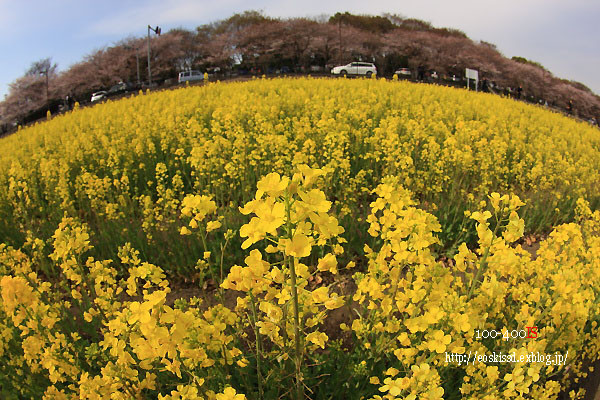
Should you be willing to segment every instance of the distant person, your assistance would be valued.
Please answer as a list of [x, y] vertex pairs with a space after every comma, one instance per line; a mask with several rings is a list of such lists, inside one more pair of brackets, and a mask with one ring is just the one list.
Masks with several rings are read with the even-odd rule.
[[425, 68], [423, 65], [419, 65], [417, 69], [417, 80], [422, 81], [420, 82], [424, 81], [425, 75]]
[[570, 116], [573, 112], [573, 103], [572, 99], [569, 99], [568, 103], [567, 104], [567, 111]]
[[522, 93], [523, 90], [522, 85], [518, 85], [520, 86], [517, 89], [517, 99], [521, 99]]

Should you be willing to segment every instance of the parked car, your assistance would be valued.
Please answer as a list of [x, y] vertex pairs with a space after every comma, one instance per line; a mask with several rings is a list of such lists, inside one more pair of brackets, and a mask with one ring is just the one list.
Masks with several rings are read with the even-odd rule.
[[107, 91], [106, 96], [107, 97], [113, 96], [129, 92], [129, 91], [133, 90], [133, 85], [123, 82], [118, 82], [120, 83], [114, 85]]
[[412, 74], [409, 68], [401, 68], [395, 71], [395, 73], [399, 76], [405, 76], [410, 77]]
[[107, 94], [107, 92], [105, 91], [100, 91], [92, 94], [91, 101], [92, 102], [94, 102], [102, 100], [106, 98]]
[[200, 81], [204, 79], [204, 74], [201, 72], [196, 70], [193, 70], [189, 71], [184, 71], [179, 73], [178, 82], [179, 84], [183, 83], [187, 81]]
[[377, 73], [377, 68], [373, 63], [357, 62], [353, 62], [343, 66], [336, 66], [331, 70], [331, 74], [338, 75], [361, 75], [370, 76]]

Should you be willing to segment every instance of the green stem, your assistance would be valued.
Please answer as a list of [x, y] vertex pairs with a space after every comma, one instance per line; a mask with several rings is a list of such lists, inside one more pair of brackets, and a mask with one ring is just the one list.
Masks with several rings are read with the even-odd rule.
[[259, 399], [263, 398], [262, 378], [261, 369], [261, 351], [260, 347], [261, 339], [258, 325], [257, 324], [257, 318], [256, 307], [252, 291], [250, 291], [249, 294], [251, 301], [252, 308], [253, 322], [255, 330], [255, 336], [256, 358], [258, 385]]
[[[220, 300], [220, 303], [223, 307], [225, 304], [223, 292], [220, 286], [223, 281], [222, 276], [222, 270], [221, 273], [221, 279], [218, 283], [213, 270], [210, 265], [208, 265], [209, 273], [211, 278], [219, 289], [218, 292], [218, 296]], [[199, 226], [199, 235], [201, 239], [204, 251], [205, 252], [209, 252], [206, 240], [206, 237], [209, 233], [205, 231], [203, 226]], [[223, 251], [221, 255], [223, 257]], [[208, 262], [210, 260], [205, 260]]]
[[[297, 257], [290, 257], [290, 263], [289, 261], [292, 294], [294, 334], [295, 338], [295, 369], [296, 391], [296, 400], [303, 400], [303, 389], [301, 373], [302, 353], [302, 346], [300, 334], [301, 330], [300, 324], [298, 298], [296, 270]], [[285, 198], [286, 205], [287, 221], [287, 232], [289, 240], [292, 240], [291, 213], [291, 208], [289, 194]]]
[[229, 237], [227, 235], [224, 245], [223, 244], [221, 248], [220, 265], [220, 281], [218, 286], [221, 297], [224, 298], [223, 288], [222, 288], [220, 284], [224, 282], [223, 270], [224, 260], [224, 253], [229, 241]]
[[487, 266], [486, 262], [488, 255], [489, 257], [490, 250], [493, 245], [496, 234], [502, 221], [497, 219], [496, 222], [496, 226], [492, 235], [492, 239], [489, 246], [487, 247], [485, 252], [480, 261], [478, 270], [475, 277], [471, 283], [468, 295], [466, 300], [470, 300], [476, 285], [484, 271], [485, 267]]
[[300, 335], [300, 328], [299, 313], [298, 298], [295, 268], [297, 258], [291, 258], [290, 269], [292, 290], [294, 320], [293, 321], [294, 325], [295, 347], [295, 362], [296, 370], [295, 374], [296, 378], [296, 396], [297, 400], [301, 400], [303, 397], [303, 389], [301, 377], [302, 347]]

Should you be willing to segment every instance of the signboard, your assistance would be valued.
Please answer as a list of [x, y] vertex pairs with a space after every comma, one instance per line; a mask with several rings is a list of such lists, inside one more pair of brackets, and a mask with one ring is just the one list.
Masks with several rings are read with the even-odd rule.
[[478, 72], [479, 71], [467, 68], [466, 67], [465, 76], [467, 80], [467, 88], [469, 88], [469, 83], [470, 79], [476, 80], [475, 81], [475, 87], [477, 92], [478, 84]]
[[467, 79], [471, 79], [478, 80], [478, 72], [479, 71], [467, 68], [466, 69], [466, 73], [465, 75]]

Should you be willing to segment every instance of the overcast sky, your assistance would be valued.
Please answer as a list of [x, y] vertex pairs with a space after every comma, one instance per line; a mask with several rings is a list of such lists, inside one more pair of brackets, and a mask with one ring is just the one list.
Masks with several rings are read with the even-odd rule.
[[324, 14], [331, 15], [338, 11], [374, 15], [379, 15], [386, 12], [429, 21], [435, 26], [461, 29], [472, 39], [494, 43], [506, 57], [521, 56], [539, 62], [559, 77], [582, 82], [596, 93], [600, 93], [600, 0], [505, 0], [501, 1], [479, 0], [368, 0], [323, 1], [319, 0], [294, 1], [290, 0], [211, 0], [151, 0], [147, 1], [119, 0], [90, 1], [86, 0], [0, 0], [0, 100], [8, 92], [8, 84], [23, 75], [33, 61], [51, 56], [63, 71], [94, 50], [110, 45], [128, 36], [145, 36], [147, 24], [161, 26], [164, 32], [176, 27], [194, 28], [199, 25], [229, 17], [234, 13], [252, 9], [261, 10], [270, 17], [314, 17]]

